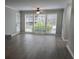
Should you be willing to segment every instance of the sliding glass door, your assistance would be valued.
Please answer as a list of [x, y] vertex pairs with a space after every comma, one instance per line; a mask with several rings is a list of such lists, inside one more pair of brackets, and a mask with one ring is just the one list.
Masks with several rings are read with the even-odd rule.
[[46, 31], [45, 28], [45, 18], [46, 18], [44, 14], [38, 14], [40, 15], [36, 15], [34, 21], [34, 32], [41, 32], [42, 33]]
[[46, 28], [47, 26], [46, 30], [48, 31], [45, 32], [50, 33], [56, 34], [56, 30], [57, 18], [57, 14], [47, 14], [47, 24]]
[[26, 14], [25, 17], [25, 32], [32, 32], [33, 30], [33, 22], [34, 24], [33, 19], [33, 14]]
[[20, 30], [20, 14], [18, 13], [16, 13], [16, 17], [17, 15], [16, 20], [16, 32], [18, 32], [19, 34]]
[[41, 33], [45, 33], [56, 34], [56, 28], [57, 18], [57, 14], [40, 14], [38, 15], [34, 14], [36, 15], [30, 14], [26, 14], [25, 17], [25, 32], [30, 32]]

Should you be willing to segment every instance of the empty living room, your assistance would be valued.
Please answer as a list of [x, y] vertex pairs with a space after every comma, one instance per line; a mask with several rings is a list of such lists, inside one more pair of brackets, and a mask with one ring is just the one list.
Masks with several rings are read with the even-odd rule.
[[5, 59], [74, 59], [74, 1], [72, 0], [5, 0]]

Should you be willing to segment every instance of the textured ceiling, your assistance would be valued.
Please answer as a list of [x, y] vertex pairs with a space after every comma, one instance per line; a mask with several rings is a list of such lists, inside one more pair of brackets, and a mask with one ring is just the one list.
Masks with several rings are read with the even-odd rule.
[[9, 7], [13, 8], [17, 10], [34, 10], [38, 7], [41, 9], [53, 9], [64, 8], [67, 4], [69, 1], [70, 0], [5, 0], [5, 5]]

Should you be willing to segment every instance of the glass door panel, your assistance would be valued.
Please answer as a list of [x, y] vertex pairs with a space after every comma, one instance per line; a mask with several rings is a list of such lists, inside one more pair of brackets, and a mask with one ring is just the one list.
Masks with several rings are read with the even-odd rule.
[[16, 17], [17, 15], [16, 20], [16, 32], [20, 32], [20, 14], [18, 13], [16, 13]]
[[56, 28], [57, 18], [57, 14], [47, 14], [47, 20], [46, 31], [47, 33], [51, 33], [56, 34]]
[[25, 32], [32, 32], [33, 30], [33, 14], [29, 14], [25, 15]]
[[46, 32], [45, 27], [45, 20], [46, 18], [44, 14], [38, 14], [40, 15], [36, 15], [34, 21], [34, 32], [42, 32], [40, 33]]

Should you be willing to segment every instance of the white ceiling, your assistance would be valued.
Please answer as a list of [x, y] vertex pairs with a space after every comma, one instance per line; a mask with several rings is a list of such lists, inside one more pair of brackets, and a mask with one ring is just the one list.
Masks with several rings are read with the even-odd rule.
[[65, 8], [65, 7], [69, 1], [70, 0], [5, 0], [5, 5], [9, 7], [13, 8], [17, 10], [34, 10], [38, 7], [41, 9], [52, 9]]

